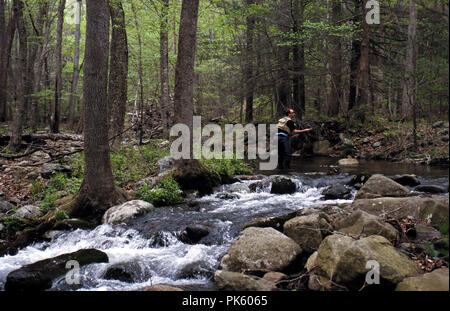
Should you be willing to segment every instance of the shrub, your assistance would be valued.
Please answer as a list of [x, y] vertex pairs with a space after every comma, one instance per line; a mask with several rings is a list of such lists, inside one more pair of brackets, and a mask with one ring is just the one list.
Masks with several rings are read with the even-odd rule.
[[57, 210], [54, 215], [55, 219], [57, 220], [61, 220], [68, 219], [69, 217], [65, 211], [63, 210]]
[[155, 206], [163, 206], [176, 204], [182, 202], [182, 192], [177, 182], [172, 178], [167, 178], [162, 181], [157, 187], [152, 189], [149, 185], [145, 184], [140, 188], [138, 190], [138, 194], [139, 198], [143, 200], [151, 203]]

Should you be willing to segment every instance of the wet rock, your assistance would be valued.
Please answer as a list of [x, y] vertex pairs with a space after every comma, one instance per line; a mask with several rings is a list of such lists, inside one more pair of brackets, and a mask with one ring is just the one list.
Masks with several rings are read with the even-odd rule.
[[354, 175], [351, 179], [347, 184], [349, 186], [351, 186], [359, 190], [371, 176], [371, 174], [367, 174], [363, 173], [362, 174]]
[[[383, 237], [374, 235], [354, 241], [352, 238], [335, 237], [333, 235], [326, 238], [321, 245], [318, 251], [318, 257], [317, 262], [322, 271], [326, 271], [326, 276], [338, 283], [346, 286], [351, 290], [356, 290], [362, 287], [365, 281], [366, 276], [371, 267], [366, 268], [369, 261], [376, 261], [379, 266], [380, 280], [380, 284], [373, 286], [379, 286], [380, 289], [392, 289], [406, 277], [423, 273], [415, 263], [405, 256], [397, 251], [388, 240]], [[337, 243], [336, 238], [345, 242]]]
[[132, 219], [145, 214], [154, 209], [154, 206], [150, 203], [145, 201], [139, 200], [132, 200], [119, 205], [114, 206], [108, 209], [105, 213], [102, 221], [103, 223], [114, 224], [125, 222]]
[[398, 284], [395, 290], [398, 291], [449, 291], [449, 270], [441, 268], [433, 271], [433, 272], [423, 274], [418, 276], [408, 277]]
[[218, 289], [218, 290], [229, 291], [273, 291], [277, 290], [276, 285], [272, 282], [265, 279], [254, 276], [228, 271], [217, 270], [214, 275], [214, 280]]
[[300, 247], [295, 241], [272, 228], [258, 228], [250, 227], [241, 232], [240, 236], [231, 246], [228, 251], [222, 259], [220, 265], [221, 269], [231, 271], [239, 272], [243, 269], [266, 269], [272, 271], [282, 271], [295, 261], [297, 257], [302, 251]]
[[53, 174], [57, 173], [57, 172], [66, 174], [70, 177], [72, 173], [72, 168], [71, 170], [70, 166], [52, 163], [46, 163], [41, 167], [40, 172], [41, 176], [46, 179], [50, 179], [51, 178]]
[[401, 175], [396, 175], [391, 179], [398, 183], [404, 186], [409, 186], [413, 187], [419, 185], [420, 183], [420, 182], [416, 175], [411, 174], [405, 174]]
[[326, 188], [322, 193], [324, 197], [322, 198], [326, 200], [345, 199], [351, 199], [351, 190], [344, 185], [339, 184], [335, 184]]
[[418, 196], [403, 198], [394, 198], [390, 197], [374, 199], [361, 199], [353, 201], [352, 205], [352, 209], [365, 211], [371, 214], [383, 217], [387, 215], [394, 218], [399, 219], [405, 217], [411, 216], [421, 221], [425, 221], [432, 226], [440, 228], [439, 227], [445, 224], [448, 225], [449, 217], [449, 198], [444, 196], [435, 195], [433, 196]]
[[415, 186], [414, 191], [429, 193], [437, 194], [440, 193], [445, 193], [446, 191], [445, 189], [439, 186], [435, 185], [420, 185], [416, 187]]
[[268, 187], [269, 187], [270, 183], [270, 179], [265, 179], [263, 180], [262, 180], [252, 183], [249, 185], [248, 186], [251, 192], [259, 192]]
[[369, 178], [365, 184], [361, 187], [355, 196], [355, 199], [367, 199], [381, 197], [398, 197], [407, 196], [411, 193], [408, 189], [392, 180], [380, 174], [375, 174]]
[[250, 191], [250, 190], [247, 184], [243, 183], [234, 183], [228, 187], [228, 191], [233, 192], [245, 193], [249, 193]]
[[103, 263], [108, 262], [108, 257], [104, 252], [94, 249], [83, 249], [78, 251], [61, 255], [56, 257], [39, 261], [22, 267], [9, 273], [6, 279], [5, 287], [5, 291], [35, 291], [44, 290], [50, 288], [54, 279], [68, 272], [65, 264], [69, 261], [74, 260], [78, 262], [80, 267], [93, 263]]
[[237, 175], [233, 177], [241, 181], [257, 180], [261, 180], [265, 178], [267, 176], [261, 175]]
[[346, 166], [357, 165], [359, 164], [359, 161], [357, 159], [353, 158], [343, 158], [345, 159], [341, 159], [338, 161], [338, 165], [342, 166]]
[[194, 244], [200, 241], [203, 237], [207, 236], [210, 232], [209, 228], [205, 226], [199, 225], [192, 225], [194, 226], [189, 226], [185, 228], [185, 230], [181, 233], [180, 237], [180, 241], [187, 244]]
[[296, 190], [296, 184], [288, 177], [283, 176], [279, 175], [275, 175], [277, 176], [272, 176], [272, 184], [270, 193], [277, 194], [291, 194], [295, 192]]
[[32, 220], [42, 216], [43, 213], [41, 211], [39, 207], [32, 205], [26, 205], [22, 207], [18, 208], [14, 214], [15, 217], [23, 218]]
[[55, 230], [65, 230], [86, 229], [94, 229], [97, 225], [92, 223], [81, 219], [71, 218], [72, 219], [67, 219], [61, 220], [56, 222], [53, 228]]
[[309, 215], [296, 217], [287, 221], [284, 225], [283, 230], [284, 234], [289, 237], [293, 239], [301, 248], [304, 252], [308, 253], [312, 253], [317, 250], [319, 246], [322, 241], [324, 235], [328, 232], [333, 230], [331, 226], [324, 215], [320, 214], [313, 214]]
[[225, 192], [221, 192], [216, 195], [216, 197], [220, 199], [227, 200], [235, 199], [239, 198], [239, 195], [237, 194]]
[[134, 262], [125, 262], [121, 263], [118, 263], [110, 266], [105, 273], [104, 278], [111, 280], [117, 280], [128, 283], [133, 283], [137, 282], [146, 281], [142, 279], [143, 271], [141, 267], [138, 263]]

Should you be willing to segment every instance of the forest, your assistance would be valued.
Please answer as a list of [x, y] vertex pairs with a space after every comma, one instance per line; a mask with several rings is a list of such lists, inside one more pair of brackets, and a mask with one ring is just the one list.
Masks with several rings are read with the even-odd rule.
[[[358, 231], [362, 247], [380, 242], [380, 235], [395, 247], [375, 258], [396, 258], [414, 231], [414, 250], [408, 249], [401, 276], [382, 275], [385, 290], [401, 289], [408, 275], [443, 273], [448, 285], [448, 252], [449, 76], [449, 0], [0, 0], [0, 290], [75, 290], [80, 289], [141, 290], [155, 284], [157, 290], [365, 290], [362, 272], [355, 278], [348, 276], [342, 262], [342, 274], [332, 279], [318, 252], [318, 271], [307, 267], [312, 257], [327, 240], [331, 248], [339, 244], [333, 240], [339, 230], [351, 236], [356, 232], [341, 230], [369, 220], [377, 228]], [[182, 124], [193, 130], [193, 116], [201, 116], [201, 125], [277, 124], [291, 108], [295, 113], [295, 127], [312, 131], [291, 136], [293, 171], [259, 172], [256, 161], [247, 158], [175, 160], [169, 156], [173, 125]], [[265, 233], [268, 241], [295, 253], [294, 258], [276, 258], [283, 265], [266, 267], [254, 253], [247, 254], [252, 262], [235, 262], [232, 253], [247, 245], [238, 242]], [[169, 274], [157, 255], [131, 263], [99, 236], [114, 236], [114, 242], [141, 259], [138, 249], [180, 248], [171, 254]], [[61, 269], [39, 260], [51, 257], [66, 263], [69, 257], [84, 263], [83, 284], [63, 282]], [[47, 279], [34, 283], [17, 272], [22, 266], [32, 272], [48, 269], [53, 285]], [[73, 240], [91, 241], [96, 253], [85, 254]], [[362, 201], [383, 199], [383, 212], [373, 210]], [[232, 278], [245, 276], [247, 287], [229, 283]], [[55, 242], [48, 253], [32, 245]], [[113, 226], [126, 222], [132, 233]], [[248, 203], [257, 207], [251, 214], [245, 207]], [[424, 290], [441, 290], [440, 283]], [[124, 243], [121, 239], [130, 239], [135, 249]], [[199, 255], [196, 261], [190, 257], [191, 252]], [[244, 137], [248, 148], [250, 133]], [[177, 220], [165, 221], [170, 214]]]

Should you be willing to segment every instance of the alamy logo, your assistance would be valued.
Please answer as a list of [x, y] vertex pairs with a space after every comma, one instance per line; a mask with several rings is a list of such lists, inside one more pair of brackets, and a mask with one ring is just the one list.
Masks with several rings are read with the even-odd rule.
[[368, 11], [365, 18], [366, 18], [367, 25], [368, 24], [380, 24], [380, 5], [378, 1], [374, 0], [368, 0], [366, 3], [366, 9], [368, 9]]
[[[225, 124], [224, 129], [226, 134], [224, 135], [221, 127], [216, 124], [209, 124], [201, 127], [201, 116], [193, 116], [192, 136], [188, 126], [184, 124], [175, 124], [170, 131], [170, 136], [178, 136], [181, 132], [181, 136], [174, 140], [170, 149], [171, 156], [175, 159], [199, 159], [203, 158], [208, 159], [244, 159], [245, 153], [245, 133], [247, 133], [247, 158], [252, 159], [269, 160], [265, 162], [260, 161], [259, 166], [260, 170], [272, 170], [276, 169], [278, 160], [278, 139], [277, 135], [278, 129], [276, 124], [269, 124], [269, 142], [267, 145], [267, 128], [266, 124], [259, 124], [257, 127], [253, 124], [248, 124], [244, 126], [240, 124]], [[202, 141], [202, 137], [208, 137], [207, 141]]]
[[70, 269], [66, 274], [65, 278], [66, 282], [69, 286], [74, 284], [79, 285], [80, 283], [80, 265], [78, 261], [75, 260], [71, 260], [66, 263], [66, 269]]
[[366, 264], [366, 269], [371, 269], [371, 270], [367, 272], [365, 280], [368, 285], [377, 284], [377, 285], [380, 284], [380, 265], [377, 261], [373, 260], [369, 260]]
[[68, 9], [66, 14], [65, 15], [65, 22], [69, 24], [74, 24], [79, 25], [81, 21], [81, 19], [82, 1], [76, 0], [69, 0], [66, 6], [67, 10]]

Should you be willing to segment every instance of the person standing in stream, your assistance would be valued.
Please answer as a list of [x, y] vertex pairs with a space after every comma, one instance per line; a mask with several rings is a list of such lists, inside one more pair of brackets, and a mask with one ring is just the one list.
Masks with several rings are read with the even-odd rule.
[[300, 130], [295, 129], [295, 124], [293, 120], [295, 117], [295, 111], [292, 109], [287, 109], [285, 113], [285, 117], [281, 118], [278, 122], [277, 126], [278, 130], [277, 137], [278, 135], [278, 169], [290, 169], [291, 155], [292, 152], [291, 148], [290, 135], [311, 131], [313, 129], [311, 128]]

